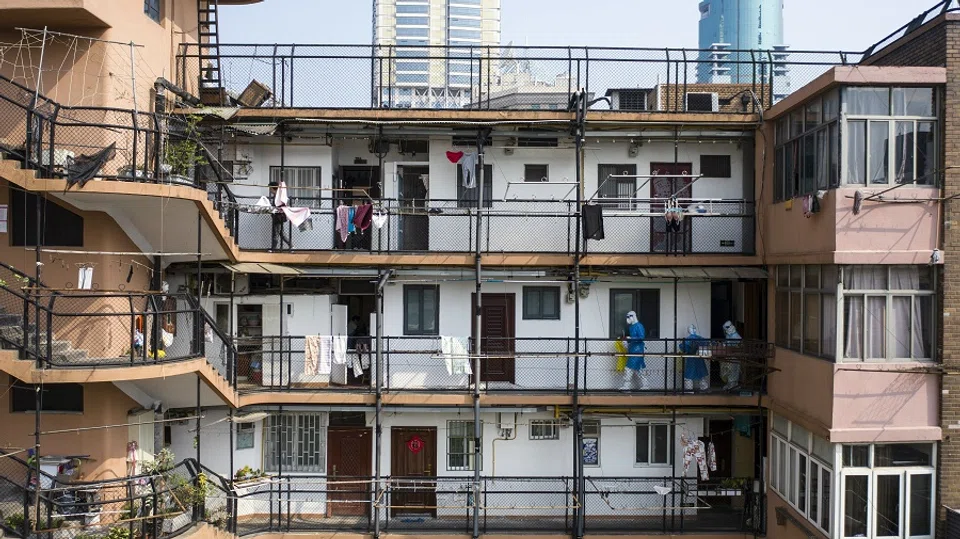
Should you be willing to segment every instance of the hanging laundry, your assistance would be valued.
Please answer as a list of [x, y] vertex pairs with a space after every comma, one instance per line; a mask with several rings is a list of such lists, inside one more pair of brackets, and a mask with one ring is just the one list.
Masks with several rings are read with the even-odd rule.
[[164, 348], [165, 349], [173, 345], [174, 339], [174, 333], [170, 332], [165, 329], [161, 329], [161, 341]]
[[205, 337], [205, 341], [210, 343], [214, 342], [214, 336], [213, 329], [209, 324], [205, 324], [205, 331], [204, 329]]
[[354, 233], [356, 229], [355, 223], [354, 223], [356, 208], [353, 206], [349, 206], [348, 209], [347, 227], [348, 233]]
[[384, 212], [377, 212], [373, 214], [372, 219], [373, 226], [378, 229], [382, 228], [386, 223], [388, 218], [388, 214]]
[[308, 231], [313, 230], [313, 219], [309, 218], [305, 220], [299, 225], [298, 224], [298, 229], [300, 232], [304, 232]]
[[454, 164], [458, 164], [464, 156], [464, 152], [460, 151], [446, 151], [446, 155], [449, 161]]
[[322, 375], [329, 375], [332, 370], [332, 349], [333, 345], [331, 336], [320, 336], [320, 341], [319, 364], [316, 373]]
[[363, 376], [363, 366], [360, 359], [359, 355], [354, 355], [352, 359], [352, 363], [353, 371], [354, 376], [358, 378]]
[[666, 232], [682, 232], [682, 222], [684, 215], [683, 209], [680, 206], [676, 198], [671, 198], [667, 203], [665, 210], [664, 217], [666, 224]]
[[667, 486], [661, 485], [653, 485], [653, 488], [656, 493], [662, 496], [664, 496], [672, 492], [673, 490], [672, 488]]
[[332, 337], [333, 363], [340, 365], [346, 364], [347, 360], [347, 335], [337, 335]]
[[365, 231], [371, 226], [372, 206], [370, 203], [357, 206], [354, 216], [353, 222], [360, 231]]
[[303, 207], [293, 208], [288, 206], [284, 206], [280, 209], [286, 216], [293, 226], [299, 227], [302, 224], [310, 217], [310, 208]]
[[441, 352], [449, 375], [472, 375], [472, 370], [470, 366], [470, 357], [468, 350], [467, 339], [464, 337], [457, 337], [441, 336]]
[[350, 211], [350, 207], [343, 205], [339, 205], [336, 210], [336, 220], [335, 229], [339, 234], [341, 241], [345, 243], [349, 234], [348, 227], [348, 223]]
[[303, 374], [307, 376], [312, 376], [317, 374], [318, 370], [318, 366], [320, 359], [320, 336], [316, 335], [305, 336], [305, 350], [304, 355], [305, 361]]
[[585, 239], [603, 240], [605, 238], [604, 231], [602, 211], [602, 206], [591, 204], [582, 206], [582, 214], [584, 234]]
[[462, 170], [463, 187], [470, 189], [476, 187], [476, 177], [477, 153], [465, 153], [459, 162]]
[[717, 461], [715, 448], [715, 444], [711, 441], [707, 446], [707, 461], [709, 470], [713, 472], [717, 471]]
[[91, 156], [83, 155], [75, 157], [68, 157], [66, 163], [66, 189], [70, 189], [74, 185], [78, 185], [82, 189], [86, 182], [97, 176], [104, 165], [115, 157], [116, 153], [116, 143], [112, 143], [107, 147]]
[[89, 266], [84, 266], [79, 269], [78, 274], [78, 289], [88, 290], [92, 289], [93, 267]]
[[281, 181], [278, 186], [274, 197], [274, 206], [279, 207], [286, 206], [289, 201], [287, 191], [287, 187], [285, 182]]
[[692, 462], [696, 461], [697, 466], [700, 472], [700, 478], [705, 481], [709, 479], [709, 474], [706, 461], [705, 447], [703, 442], [695, 438], [688, 438], [686, 434], [682, 434], [680, 440], [683, 453], [683, 469], [684, 475], [686, 475]]

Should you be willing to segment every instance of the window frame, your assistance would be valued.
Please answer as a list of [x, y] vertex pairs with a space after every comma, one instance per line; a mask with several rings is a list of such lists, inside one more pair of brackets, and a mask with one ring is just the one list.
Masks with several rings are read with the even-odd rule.
[[[834, 521], [833, 511], [834, 505], [834, 466], [824, 460], [813, 451], [817, 436], [803, 428], [799, 429], [806, 437], [806, 444], [790, 441], [793, 437], [794, 424], [788, 421], [785, 433], [770, 429], [770, 477], [769, 488], [829, 538]], [[818, 474], [816, 492], [811, 488], [814, 471]], [[805, 479], [802, 494], [799, 489], [801, 473]], [[814, 501], [816, 501], [816, 514], [812, 516]], [[828, 481], [824, 482], [824, 473]]]
[[[524, 182], [535, 183], [546, 183], [550, 181], [549, 177], [549, 164], [528, 164], [524, 164]], [[537, 169], [542, 169], [543, 173], [535, 173]], [[530, 179], [532, 174], [536, 179]], [[539, 178], [535, 177], [539, 175]]]
[[[596, 203], [607, 207], [626, 210], [635, 209], [636, 204], [637, 178], [608, 178], [609, 175], [637, 175], [637, 167], [636, 163], [618, 164], [598, 164], [597, 187]], [[628, 187], [631, 194], [629, 198], [620, 197], [621, 187]], [[603, 190], [608, 186], [613, 186], [613, 193], [617, 196], [611, 196], [610, 190]], [[602, 202], [606, 199], [611, 202]]]
[[[446, 444], [446, 457], [445, 462], [447, 471], [474, 471], [476, 464], [476, 447], [479, 446], [480, 454], [479, 470], [483, 471], [483, 435], [481, 427], [481, 435], [479, 441], [474, 438], [475, 425], [473, 420], [448, 420], [446, 424], [447, 429]], [[451, 439], [462, 439], [464, 444], [465, 452], [451, 453]], [[455, 424], [461, 424], [465, 427], [467, 427], [466, 432], [463, 436], [453, 436]], [[465, 464], [461, 466], [452, 465], [451, 458], [455, 456], [463, 456]]]
[[[600, 419], [584, 419], [581, 424], [584, 431], [581, 443], [580, 455], [583, 467], [599, 468], [602, 463], [601, 453], [602, 449], [602, 424]], [[584, 455], [584, 450], [587, 444], [587, 440], [593, 440], [596, 447], [596, 462], [586, 462]], [[587, 434], [587, 424], [591, 425], [591, 433], [595, 428], [595, 434]]]
[[[894, 186], [935, 187], [941, 184], [942, 172], [939, 167], [942, 158], [940, 144], [941, 135], [940, 128], [941, 91], [936, 87], [917, 87], [923, 89], [931, 89], [933, 96], [932, 105], [934, 116], [921, 116], [901, 114], [895, 114], [894, 97], [895, 91], [907, 88], [898, 86], [866, 87], [886, 90], [889, 114], [883, 115], [861, 114], [850, 114], [846, 112], [848, 108], [847, 98], [850, 86], [842, 88], [841, 96], [842, 124], [841, 130], [842, 152], [841, 163], [848, 165], [852, 150], [847, 141], [852, 140], [850, 134], [852, 124], [866, 122], [866, 133], [863, 141], [865, 176], [862, 182], [852, 182], [849, 173], [849, 167], [841, 166], [841, 185], [868, 186]], [[897, 125], [901, 122], [913, 122], [912, 150], [913, 182], [898, 182], [896, 173], [897, 163], [896, 155]], [[874, 182], [870, 180], [873, 157], [870, 150], [871, 142], [873, 136], [871, 126], [880, 122], [887, 122], [886, 167], [885, 182]], [[933, 162], [930, 168], [933, 172], [926, 174], [933, 177], [927, 179], [926, 183], [917, 183], [917, 168], [919, 152], [919, 127], [921, 123], [932, 123], [932, 137], [931, 146], [936, 153], [932, 158]]]
[[[831, 132], [840, 129], [841, 119], [832, 109], [828, 113], [827, 106], [834, 99], [839, 110], [841, 96], [836, 89], [819, 94], [784, 114], [775, 127], [774, 178], [774, 204], [823, 190], [839, 187], [842, 183], [844, 154], [839, 137], [835, 140], [830, 136]], [[815, 112], [816, 121], [808, 121], [811, 115], [811, 109]], [[813, 146], [808, 155], [806, 147], [809, 143]], [[807, 157], [812, 157], [812, 163], [807, 163]]]
[[[255, 437], [256, 425], [252, 422], [239, 422], [236, 424], [235, 443], [235, 450], [240, 450], [253, 449], [255, 446]], [[241, 440], [247, 440], [249, 437], [249, 443], [244, 442], [243, 448], [241, 446]]]
[[144, 14], [153, 21], [159, 24], [163, 19], [163, 0], [144, 0]]
[[[440, 307], [440, 287], [437, 285], [411, 285], [405, 284], [403, 287], [403, 334], [415, 336], [426, 335], [439, 335]], [[434, 291], [434, 306], [433, 329], [425, 328], [423, 312], [425, 301], [423, 294], [426, 290], [430, 290]], [[418, 326], [415, 328], [411, 328], [408, 311], [410, 302], [414, 294], [419, 294], [417, 301], [420, 312]]]
[[[833, 297], [833, 308], [837, 309], [840, 302], [841, 293], [839, 283], [827, 283], [827, 276], [832, 275], [840, 278], [840, 265], [780, 265], [776, 268], [775, 293], [774, 297], [775, 305], [774, 311], [776, 331], [775, 340], [777, 346], [795, 351], [805, 355], [836, 361], [840, 340], [837, 332], [841, 319], [838, 312], [833, 313], [834, 323], [832, 329], [835, 336], [832, 350], [828, 350], [826, 344], [825, 331], [829, 329], [824, 326], [829, 307], [825, 298]], [[817, 326], [816, 350], [808, 350], [807, 329], [812, 322]], [[807, 297], [815, 297], [819, 311], [814, 321], [808, 313]], [[810, 283], [808, 268], [817, 267], [818, 282]], [[799, 322], [799, 334], [795, 340], [794, 329]], [[799, 272], [799, 280], [794, 279], [793, 271]], [[794, 300], [799, 303], [794, 310]], [[796, 322], [793, 318], [795, 314], [799, 317]], [[795, 347], [794, 340], [799, 343]]]
[[[700, 154], [699, 159], [700, 175], [706, 178], [722, 178], [727, 179], [733, 177], [732, 172], [732, 156], [728, 154]], [[719, 174], [707, 173], [714, 172], [714, 170], [719, 170]], [[710, 160], [717, 160], [713, 163], [709, 163]], [[717, 167], [713, 170], [706, 170], [715, 167]], [[705, 164], [705, 158], [709, 161]]]
[[[541, 441], [548, 440], [559, 440], [561, 423], [559, 420], [552, 419], [548, 420], [531, 420], [529, 427], [528, 434], [529, 440]], [[546, 429], [539, 434], [535, 434], [534, 429], [537, 428]]]
[[[609, 338], [615, 340], [621, 337], [619, 330], [625, 330], [625, 321], [623, 317], [617, 317], [615, 296], [622, 294], [632, 294], [631, 309], [636, 312], [639, 320], [644, 326], [646, 335], [645, 339], [655, 340], [660, 338], [661, 322], [661, 305], [662, 299], [659, 288], [643, 288], [631, 289], [611, 288], [609, 292], [609, 307], [610, 333]], [[651, 324], [646, 312], [642, 307], [644, 294], [656, 295], [656, 325]]]
[[[290, 206], [307, 207], [314, 209], [320, 209], [324, 198], [319, 190], [322, 185], [322, 166], [287, 166], [269, 166], [269, 181], [279, 183], [283, 181], [286, 185]], [[312, 171], [315, 182], [310, 182], [309, 175]], [[291, 180], [298, 185], [293, 186]], [[309, 182], [310, 185], [302, 185]]]
[[[265, 471], [274, 472], [280, 470], [280, 462], [283, 458], [282, 471], [289, 473], [299, 473], [327, 475], [327, 453], [329, 418], [328, 412], [284, 412], [272, 414], [263, 421], [263, 462]], [[311, 454], [308, 458], [314, 458], [318, 462], [314, 464], [303, 464], [305, 444]], [[304, 429], [316, 429], [316, 438], [312, 440], [304, 433]], [[288, 430], [289, 442], [283, 439], [282, 430]], [[278, 450], [277, 445], [284, 445]]]
[[[675, 425], [669, 422], [665, 422], [649, 421], [650, 422], [639, 422], [635, 424], [634, 435], [634, 467], [653, 468], [672, 467], [675, 459], [675, 449], [676, 445], [674, 440], [675, 432]], [[659, 428], [661, 427], [666, 428], [666, 438], [667, 445], [666, 458], [666, 462], [657, 462], [653, 461], [655, 450], [655, 443], [654, 428]], [[647, 461], [643, 462], [638, 459], [639, 443], [638, 439], [640, 429], [647, 429]]]
[[[561, 290], [559, 286], [522, 286], [522, 320], [552, 320], [556, 321], [561, 319], [561, 305], [560, 300], [561, 294]], [[548, 293], [552, 296], [555, 296], [556, 313], [553, 315], [544, 312], [544, 298]], [[539, 310], [536, 312], [531, 312], [531, 306], [529, 302], [528, 294], [535, 294], [539, 295]]]

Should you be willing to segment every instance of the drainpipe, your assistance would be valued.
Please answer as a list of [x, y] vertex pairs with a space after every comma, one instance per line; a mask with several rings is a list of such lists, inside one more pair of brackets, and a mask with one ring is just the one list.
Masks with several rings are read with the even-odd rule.
[[393, 273], [391, 268], [380, 274], [377, 286], [375, 300], [376, 323], [375, 342], [376, 349], [375, 386], [375, 446], [374, 451], [375, 487], [371, 493], [372, 502], [374, 510], [374, 539], [380, 539], [380, 507], [376, 504], [381, 486], [382, 450], [382, 414], [383, 366], [383, 290]]
[[486, 135], [484, 129], [477, 132], [478, 171], [477, 176], [477, 221], [475, 245], [475, 305], [473, 337], [474, 343], [474, 439], [474, 475], [473, 502], [473, 539], [479, 539], [479, 522], [480, 474], [482, 426], [480, 416], [481, 351], [482, 321], [482, 257], [482, 224], [483, 190], [485, 180], [484, 169], [484, 146]]

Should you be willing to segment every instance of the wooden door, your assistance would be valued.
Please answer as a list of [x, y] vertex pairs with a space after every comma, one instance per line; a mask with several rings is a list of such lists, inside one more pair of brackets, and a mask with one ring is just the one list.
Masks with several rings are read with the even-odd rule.
[[437, 433], [436, 428], [422, 427], [418, 428], [400, 427], [392, 427], [391, 432], [391, 477], [405, 479], [396, 484], [390, 495], [391, 515], [414, 514], [436, 516], [436, 507]]
[[372, 435], [370, 429], [351, 427], [329, 427], [328, 432], [328, 457], [327, 470], [329, 482], [327, 516], [359, 516], [366, 515], [370, 500], [369, 483], [360, 482], [368, 479], [372, 474]]
[[[692, 178], [678, 178], [676, 175], [690, 175], [692, 170], [692, 163], [651, 163], [651, 173], [656, 175], [651, 181], [651, 198], [655, 200], [651, 205], [651, 211], [656, 214], [663, 213], [666, 208], [665, 201], [672, 197], [681, 198], [692, 198]], [[652, 253], [671, 254], [686, 253], [690, 251], [691, 243], [691, 219], [685, 218], [682, 222], [681, 232], [667, 232], [666, 221], [662, 216], [657, 215], [651, 218], [651, 249]]]
[[[484, 357], [481, 362], [481, 381], [515, 383], [515, 360], [513, 356], [515, 352], [515, 294], [482, 294], [481, 321], [481, 353]], [[476, 312], [476, 295], [472, 294], [472, 312]], [[475, 335], [475, 317], [472, 324]]]
[[400, 166], [399, 171], [400, 178], [399, 195], [400, 217], [399, 244], [401, 250], [410, 251], [429, 251], [429, 219], [427, 211], [428, 189], [424, 179], [429, 172], [429, 168], [421, 166]]

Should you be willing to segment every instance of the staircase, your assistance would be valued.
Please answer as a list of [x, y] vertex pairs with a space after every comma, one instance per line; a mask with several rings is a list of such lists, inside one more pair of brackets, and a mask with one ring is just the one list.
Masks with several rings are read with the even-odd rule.
[[197, 0], [198, 14], [200, 80], [200, 98], [204, 105], [221, 106], [226, 104], [226, 94], [222, 80], [219, 38], [219, 22], [218, 0]]

